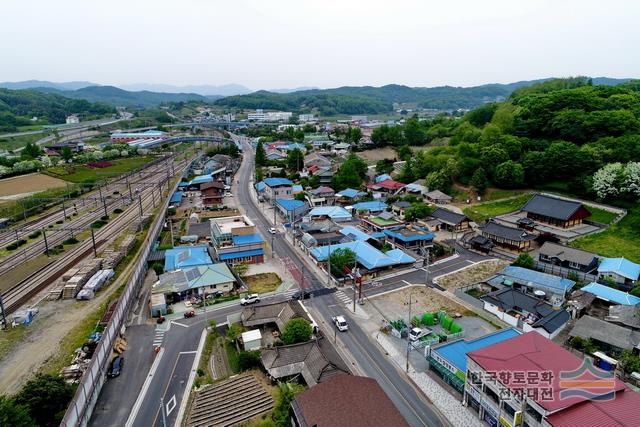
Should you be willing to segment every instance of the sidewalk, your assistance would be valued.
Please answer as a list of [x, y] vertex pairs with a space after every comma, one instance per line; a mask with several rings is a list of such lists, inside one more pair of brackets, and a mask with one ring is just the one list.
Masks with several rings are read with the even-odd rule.
[[[483, 427], [484, 425], [474, 413], [457, 400], [441, 386], [424, 372], [417, 372], [411, 363], [408, 376], [426, 395], [454, 427]], [[389, 356], [403, 371], [405, 367], [405, 356], [399, 353], [394, 345], [389, 341], [389, 337], [380, 333], [377, 337], [378, 344], [387, 352]]]

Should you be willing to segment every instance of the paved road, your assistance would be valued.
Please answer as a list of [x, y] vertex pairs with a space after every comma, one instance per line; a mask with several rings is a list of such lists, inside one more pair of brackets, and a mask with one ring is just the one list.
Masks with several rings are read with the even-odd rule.
[[[338, 335], [343, 347], [347, 348], [364, 373], [371, 378], [375, 378], [387, 394], [412, 426], [426, 425], [431, 426], [447, 425], [448, 423], [437, 410], [409, 381], [386, 356], [381, 353], [380, 349], [355, 322], [350, 321], [350, 332]], [[254, 219], [263, 235], [269, 235], [268, 230], [271, 226], [262, 213], [251, 196], [252, 175], [254, 167], [253, 153], [248, 143], [244, 142], [243, 146], [244, 158], [243, 163], [238, 172], [239, 182], [247, 186], [235, 191], [247, 215]], [[338, 314], [342, 314], [350, 317], [334, 294], [316, 298], [308, 302], [324, 317], [319, 321], [329, 325], [331, 316]], [[277, 234], [273, 241], [273, 247], [278, 257], [287, 257], [294, 261], [298, 266], [302, 266], [303, 262], [281, 234]], [[322, 287], [322, 282], [311, 270], [309, 276], [313, 287]]]

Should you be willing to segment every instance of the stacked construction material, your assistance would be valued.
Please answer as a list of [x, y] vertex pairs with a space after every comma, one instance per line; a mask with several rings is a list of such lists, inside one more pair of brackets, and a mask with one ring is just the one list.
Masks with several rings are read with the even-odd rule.
[[93, 298], [95, 294], [108, 280], [114, 276], [114, 270], [110, 269], [104, 269], [97, 272], [91, 277], [83, 287], [81, 291], [77, 294], [76, 298], [79, 300], [88, 300]]
[[127, 235], [122, 241], [119, 246], [120, 251], [122, 251], [125, 255], [129, 253], [132, 250], [136, 243], [136, 239], [135, 235]]
[[73, 299], [93, 275], [100, 269], [102, 262], [102, 258], [97, 258], [84, 262], [80, 267], [77, 273], [66, 281], [62, 293], [62, 299]]
[[106, 269], [113, 269], [121, 262], [124, 257], [124, 252], [118, 251], [112, 249], [108, 249], [102, 252], [101, 256], [103, 260], [103, 267]]

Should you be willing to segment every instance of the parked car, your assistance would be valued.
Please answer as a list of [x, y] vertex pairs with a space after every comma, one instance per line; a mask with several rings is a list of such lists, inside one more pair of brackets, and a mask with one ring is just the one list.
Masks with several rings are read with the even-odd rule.
[[306, 290], [300, 290], [292, 295], [292, 299], [296, 300], [300, 300], [307, 299], [311, 297], [317, 297], [333, 293], [338, 289], [334, 288], [316, 288], [318, 289]]
[[241, 305], [246, 306], [244, 305], [252, 304], [260, 302], [260, 299], [258, 294], [250, 294], [240, 300]]
[[276, 228], [272, 227], [269, 228], [269, 233], [272, 234], [276, 234], [277, 232]]
[[117, 356], [112, 360], [110, 368], [108, 373], [108, 377], [113, 378], [119, 376], [123, 367], [124, 358], [121, 356]]
[[196, 314], [194, 310], [189, 310], [184, 313], [184, 318], [190, 318], [195, 316]]
[[427, 335], [432, 331], [427, 328], [422, 329], [420, 328], [412, 328], [409, 333], [409, 340], [413, 342]]
[[348, 324], [346, 320], [343, 316], [335, 316], [331, 318], [333, 319], [332, 320], [338, 330], [342, 332], [343, 331], [347, 331], [348, 329]]

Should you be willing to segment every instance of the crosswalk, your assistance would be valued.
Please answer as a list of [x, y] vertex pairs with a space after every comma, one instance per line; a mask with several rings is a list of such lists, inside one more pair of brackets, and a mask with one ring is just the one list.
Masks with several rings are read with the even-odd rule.
[[339, 301], [346, 305], [352, 303], [353, 299], [353, 297], [352, 296], [348, 296], [343, 290], [339, 290], [335, 292], [335, 296], [337, 297]]
[[156, 329], [154, 338], [153, 345], [155, 347], [161, 347], [163, 342], [165, 331]]

